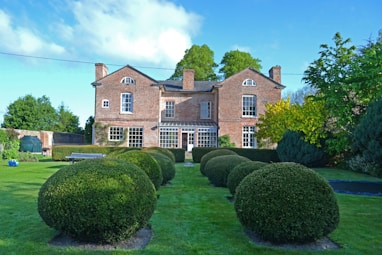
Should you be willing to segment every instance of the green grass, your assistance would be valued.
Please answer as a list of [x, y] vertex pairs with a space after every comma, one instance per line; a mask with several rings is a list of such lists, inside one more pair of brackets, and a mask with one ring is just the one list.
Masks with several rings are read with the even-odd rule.
[[[293, 251], [282, 249], [262, 247], [252, 243], [244, 233], [242, 227], [236, 217], [233, 205], [226, 199], [230, 194], [227, 188], [216, 188], [211, 186], [206, 178], [201, 176], [198, 163], [191, 167], [186, 167], [181, 164], [177, 164], [177, 174], [171, 184], [160, 188], [157, 208], [150, 222], [153, 232], [153, 237], [148, 246], [142, 250], [124, 250], [100, 251], [52, 247], [47, 244], [50, 239], [56, 235], [56, 231], [46, 226], [39, 216], [37, 210], [37, 197], [40, 186], [54, 171], [69, 163], [51, 162], [32, 163], [20, 163], [20, 167], [8, 167], [6, 161], [0, 161], [0, 254], [134, 254], [164, 254], [168, 255], [175, 254], [294, 254], [374, 254], [382, 249], [382, 197], [374, 197], [338, 194], [341, 217], [339, 226], [329, 237], [344, 247], [339, 250], [313, 252], [303, 251]], [[361, 174], [335, 169], [316, 169], [318, 173], [329, 179], [368, 180], [382, 180]]]

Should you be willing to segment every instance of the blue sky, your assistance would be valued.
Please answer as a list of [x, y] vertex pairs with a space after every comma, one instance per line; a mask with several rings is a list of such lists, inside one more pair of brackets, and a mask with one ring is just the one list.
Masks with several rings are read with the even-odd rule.
[[219, 64], [225, 52], [237, 49], [248, 52], [254, 57], [262, 60], [262, 72], [268, 75], [268, 71], [271, 66], [278, 65], [282, 67], [282, 84], [286, 86], [284, 93], [294, 91], [305, 86], [301, 81], [302, 75], [309, 64], [318, 58], [319, 46], [324, 43], [333, 45], [332, 37], [339, 31], [344, 38], [351, 38], [353, 45], [360, 46], [366, 45], [369, 39], [375, 40], [382, 27], [382, 0], [322, 0], [318, 1], [282, 0], [238, 0], [234, 1], [196, 0], [110, 0], [106, 1], [92, 0], [50, 0], [46, 1], [26, 0], [0, 0], [0, 124], [8, 106], [20, 97], [30, 94], [37, 98], [45, 95], [50, 98], [52, 106], [56, 108], [63, 104], [75, 115], [79, 117], [81, 126], [94, 114], [94, 90], [90, 84], [95, 80], [94, 63], [101, 62], [108, 65], [110, 73], [128, 64], [133, 66], [157, 80], [166, 79], [172, 74], [177, 63], [182, 59], [185, 50], [194, 45], [207, 44], [214, 52], [215, 62]]

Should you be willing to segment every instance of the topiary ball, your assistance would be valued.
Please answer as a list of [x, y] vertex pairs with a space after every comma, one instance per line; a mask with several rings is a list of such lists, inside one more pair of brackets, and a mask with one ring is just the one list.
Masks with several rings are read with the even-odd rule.
[[160, 147], [148, 147], [143, 149], [144, 152], [148, 152], [159, 153], [165, 155], [170, 158], [173, 163], [175, 164], [176, 162], [175, 155], [168, 149]]
[[302, 165], [288, 162], [290, 163], [280, 163], [270, 164], [250, 174], [242, 180], [236, 190], [234, 206], [238, 219], [245, 228], [251, 230], [264, 240], [276, 243], [306, 243], [320, 239], [335, 230], [339, 222], [339, 210], [335, 194], [328, 182], [312, 170]]
[[163, 178], [162, 182], [162, 186], [166, 184], [175, 177], [176, 170], [175, 169], [175, 165], [171, 159], [165, 155], [161, 153], [158, 153], [152, 152], [150, 150], [149, 154], [157, 161], [160, 166]]
[[146, 173], [150, 179], [153, 183], [157, 191], [159, 189], [163, 181], [163, 177], [160, 165], [157, 162], [151, 155], [145, 152], [137, 150], [133, 150], [131, 151], [130, 151], [118, 154], [115, 155], [115, 158], [124, 160], [128, 162], [133, 163], [146, 172]]
[[135, 165], [121, 160], [101, 158], [97, 159], [85, 160], [75, 164], [63, 167], [51, 176], [42, 186], [38, 195], [38, 212], [46, 224], [72, 238], [77, 241], [97, 243], [114, 243], [130, 237], [147, 224], [155, 209], [157, 198], [155, 188], [145, 172]]
[[247, 158], [242, 156], [236, 155], [226, 155], [222, 156], [218, 156], [213, 158], [208, 161], [205, 167], [204, 171], [210, 182], [214, 185], [218, 187], [227, 187], [227, 179], [229, 174], [232, 169], [241, 163], [251, 161]]
[[209, 160], [217, 156], [230, 155], [238, 155], [237, 153], [231, 150], [227, 149], [218, 149], [211, 151], [202, 156], [200, 163], [200, 170], [201, 174], [205, 176], [206, 175], [204, 170], [205, 168], [205, 166]]
[[267, 163], [258, 161], [248, 161], [250, 162], [245, 162], [241, 163], [232, 169], [227, 178], [227, 187], [232, 195], [234, 195], [237, 187], [242, 180], [249, 174], [256, 170], [260, 169], [264, 166], [268, 164]]

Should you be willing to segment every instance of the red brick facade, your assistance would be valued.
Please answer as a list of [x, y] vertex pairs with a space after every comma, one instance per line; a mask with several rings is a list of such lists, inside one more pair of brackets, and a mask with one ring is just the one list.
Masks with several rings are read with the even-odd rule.
[[[228, 134], [237, 147], [256, 147], [256, 142], [252, 141], [258, 118], [265, 111], [265, 104], [274, 103], [281, 99], [281, 90], [285, 87], [280, 84], [281, 78], [281, 71], [279, 66], [273, 67], [269, 72], [270, 78], [255, 70], [248, 68], [220, 82], [194, 81], [194, 70], [184, 70], [184, 81], [158, 81], [129, 66], [124, 67], [108, 75], [107, 68], [104, 64], [96, 63], [96, 81], [92, 83], [95, 89], [95, 123], [100, 123], [106, 128], [108, 140], [121, 140], [122, 146], [141, 147], [155, 146], [184, 148], [189, 150], [194, 146], [217, 146], [217, 136]], [[95, 144], [100, 144], [101, 138], [97, 136], [97, 132], [93, 132]], [[121, 130], [127, 131], [123, 135]]]

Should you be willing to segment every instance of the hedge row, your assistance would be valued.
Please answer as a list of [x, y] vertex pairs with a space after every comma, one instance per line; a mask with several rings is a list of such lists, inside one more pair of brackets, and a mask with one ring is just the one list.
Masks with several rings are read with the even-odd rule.
[[[253, 161], [257, 161], [269, 163], [270, 162], [280, 162], [278, 155], [276, 150], [268, 149], [259, 149], [239, 148], [224, 148], [231, 150], [235, 152], [239, 155], [247, 158]], [[223, 148], [207, 147], [194, 147], [192, 151], [192, 154], [193, 162], [198, 163], [200, 163], [203, 156], [209, 152], [217, 149], [221, 149]]]
[[[141, 148], [125, 147], [109, 147], [105, 146], [87, 145], [86, 146], [82, 145], [83, 146], [54, 146], [52, 150], [52, 159], [56, 161], [68, 161], [65, 156], [69, 156], [72, 153], [99, 153], [108, 155], [116, 152], [121, 153], [126, 152], [132, 150], [138, 150]], [[175, 162], [185, 162], [185, 149], [167, 149], [174, 154]]]

